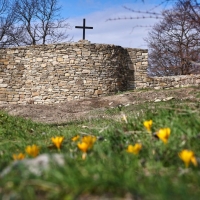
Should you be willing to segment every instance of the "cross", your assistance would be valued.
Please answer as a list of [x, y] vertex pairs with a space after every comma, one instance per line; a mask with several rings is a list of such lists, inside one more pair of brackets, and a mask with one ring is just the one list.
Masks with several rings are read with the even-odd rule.
[[85, 19], [83, 19], [83, 26], [75, 26], [75, 28], [82, 28], [83, 30], [83, 40], [85, 40], [85, 29], [93, 29], [93, 27], [86, 27], [85, 24]]

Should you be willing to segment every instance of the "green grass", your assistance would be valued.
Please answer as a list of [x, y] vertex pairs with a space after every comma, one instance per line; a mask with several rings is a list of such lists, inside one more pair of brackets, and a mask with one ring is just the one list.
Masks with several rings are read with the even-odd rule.
[[199, 91], [196, 95], [196, 98], [200, 98], [200, 93]]
[[[24, 173], [25, 169], [14, 169], [8, 174], [0, 179], [0, 199], [30, 199], [61, 199], [68, 200], [89, 197], [89, 199], [93, 199], [98, 196], [102, 199], [110, 199], [125, 198], [128, 194], [133, 199], [159, 200], [178, 199], [199, 199], [200, 193], [200, 162], [198, 168], [191, 165], [187, 170], [177, 154], [183, 149], [189, 149], [195, 152], [196, 158], [200, 157], [200, 103], [196, 102], [192, 102], [172, 100], [168, 102], [152, 103], [147, 103], [123, 107], [122, 111], [126, 114], [128, 122], [127, 124], [121, 120], [114, 117], [121, 114], [118, 108], [108, 109], [104, 114], [108, 117], [87, 121], [73, 122], [60, 125], [49, 125], [36, 123], [17, 117], [13, 117], [1, 112], [0, 115], [0, 171], [13, 162], [12, 154], [17, 153], [24, 152], [27, 145], [37, 144], [40, 148], [40, 154], [45, 153], [58, 153], [58, 150], [52, 146], [51, 137], [56, 136], [64, 136], [65, 138], [60, 153], [64, 155], [66, 164], [62, 167], [52, 166], [51, 170], [46, 171], [39, 176], [29, 173]], [[72, 142], [71, 138], [76, 135], [85, 135], [83, 134], [94, 135], [99, 139], [95, 142], [92, 150], [88, 152], [86, 159], [82, 160], [82, 154], [77, 147], [77, 142]], [[166, 145], [160, 140], [146, 131], [143, 125], [144, 120], [153, 119], [152, 133], [164, 127], [169, 127], [171, 130], [171, 134]], [[139, 142], [142, 143], [142, 149], [138, 155], [127, 153], [126, 149], [129, 144], [134, 144]]]

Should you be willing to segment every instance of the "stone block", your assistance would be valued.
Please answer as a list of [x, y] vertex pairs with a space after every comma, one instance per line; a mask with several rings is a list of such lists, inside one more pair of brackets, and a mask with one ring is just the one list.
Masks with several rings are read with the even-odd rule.
[[36, 58], [36, 61], [40, 62], [44, 59], [41, 58]]
[[32, 96], [35, 97], [35, 96], [39, 96], [40, 93], [38, 92], [32, 92]]
[[83, 70], [82, 73], [85, 74], [90, 74], [90, 70]]
[[8, 84], [2, 84], [1, 82], [0, 87], [0, 88], [4, 88], [8, 87]]
[[58, 85], [59, 86], [61, 87], [66, 85], [68, 83], [64, 82], [59, 82]]
[[100, 95], [104, 92], [102, 90], [94, 90], [94, 95]]
[[43, 68], [47, 66], [47, 64], [46, 63], [42, 63], [41, 66], [42, 68], [43, 66]]
[[59, 62], [63, 62], [64, 61], [63, 57], [58, 57], [57, 60]]
[[88, 51], [82, 51], [82, 56], [90, 56], [91, 53]]

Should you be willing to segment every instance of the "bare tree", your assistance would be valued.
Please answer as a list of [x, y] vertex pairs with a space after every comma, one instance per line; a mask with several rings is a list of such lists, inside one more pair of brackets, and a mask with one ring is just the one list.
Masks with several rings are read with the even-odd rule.
[[15, 14], [15, 17], [18, 21], [18, 30], [20, 30], [21, 37], [19, 37], [24, 39], [20, 41], [16, 37], [16, 44], [20, 42], [20, 45], [30, 45], [43, 44], [59, 42], [67, 39], [68, 37], [67, 31], [70, 27], [66, 20], [68, 19], [62, 19], [59, 15], [60, 9], [61, 9], [58, 5], [58, 0], [15, 0], [13, 5], [13, 9]]
[[0, 0], [0, 15], [1, 15], [7, 10], [8, 0]]
[[191, 13], [191, 8], [187, 2], [181, 2], [177, 3], [173, 9], [164, 11], [163, 14], [164, 19], [153, 27], [153, 30], [149, 34], [149, 36], [146, 40], [148, 44], [149, 50], [149, 74], [161, 76], [166, 75], [182, 75], [194, 73], [200, 73], [200, 70], [198, 66], [193, 66], [192, 62], [196, 63], [200, 58], [200, 45], [199, 47], [200, 39], [199, 31], [195, 28], [194, 23], [191, 22], [191, 17], [189, 13]]
[[[188, 52], [187, 50], [182, 49], [182, 51], [179, 50], [183, 56], [181, 63], [182, 68], [182, 72], [179, 70], [175, 72], [175, 68], [178, 69], [178, 63], [180, 63], [174, 56], [178, 54], [175, 49], [174, 51], [169, 48], [161, 48], [163, 44], [158, 45], [161, 41], [167, 43], [167, 39], [162, 36], [164, 31], [166, 31], [165, 26], [162, 26], [161, 22], [162, 23], [166, 22], [166, 14], [154, 11], [157, 8], [161, 6], [165, 9], [167, 5], [177, 5], [177, 3], [185, 9], [184, 12], [187, 12], [187, 19], [185, 19], [189, 25], [190, 23], [189, 33], [196, 30], [196, 34], [199, 35], [200, 29], [200, 3], [196, 0], [161, 0], [157, 5], [150, 9], [145, 11], [136, 10], [123, 6], [127, 10], [138, 14], [138, 16], [130, 17], [118, 17], [109, 19], [106, 21], [113, 20], [132, 20], [152, 18], [160, 20], [164, 18], [159, 24], [155, 26], [151, 25], [146, 26], [142, 25], [137, 25], [132, 28], [153, 28], [153, 30], [150, 34], [148, 39], [149, 47], [152, 46], [149, 50], [151, 59], [150, 60], [149, 74], [154, 75], [164, 75], [162, 74], [169, 75], [177, 74], [194, 73], [199, 73], [200, 64], [199, 53], [198, 55], [199, 49], [199, 38], [197, 39], [193, 36], [193, 41], [197, 40], [193, 44], [194, 47], [192, 51], [193, 52], [191, 56], [187, 56]], [[163, 62], [158, 67], [163, 69], [159, 72], [153, 64], [154, 60], [156, 62], [161, 59], [163, 57]], [[171, 60], [167, 59], [169, 55], [171, 51]], [[173, 15], [178, 21], [181, 20], [177, 16]], [[187, 40], [190, 44], [191, 37]], [[184, 45], [180, 45], [181, 48], [185, 48]], [[188, 46], [189, 50], [193, 47]], [[140, 0], [144, 3], [147, 1]], [[159, 37], [163, 37], [162, 39], [158, 39]], [[155, 51], [151, 52], [152, 48]], [[185, 50], [187, 53], [183, 53]], [[169, 39], [169, 43], [171, 42]], [[156, 44], [153, 43], [156, 42]], [[156, 51], [157, 48], [157, 53]]]
[[61, 41], [68, 38], [68, 36], [66, 33], [66, 29], [70, 28], [69, 24], [67, 22], [66, 24], [66, 19], [62, 19], [59, 14], [61, 7], [58, 7], [58, 1], [56, 0], [43, 0], [38, 4], [36, 16], [38, 20], [39, 18], [40, 24], [40, 28], [37, 30], [40, 32], [42, 41], [42, 44], [49, 43], [53, 43]]
[[9, 0], [0, 0], [0, 47], [4, 47], [8, 46], [11, 42], [11, 37], [8, 35], [13, 32], [13, 30], [15, 19], [13, 15], [12, 9], [10, 9], [10, 4]]
[[183, 5], [181, 6], [188, 7], [190, 8], [190, 12], [188, 14], [190, 18], [191, 19], [189, 19], [192, 24], [193, 24], [194, 28], [196, 28], [199, 32], [200, 30], [200, 2], [199, 4], [197, 0], [179, 0], [179, 3]]

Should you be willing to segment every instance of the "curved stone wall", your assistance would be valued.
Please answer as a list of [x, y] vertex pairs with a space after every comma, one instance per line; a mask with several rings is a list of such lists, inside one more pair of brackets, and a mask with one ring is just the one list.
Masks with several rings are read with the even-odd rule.
[[40, 45], [14, 48], [0, 49], [0, 103], [21, 104], [26, 104], [30, 103], [37, 104], [47, 104], [58, 103], [69, 100], [88, 98], [115, 93], [121, 91], [132, 89], [142, 88], [146, 86], [146, 74], [148, 54], [146, 50], [139, 49], [123, 48], [119, 46], [103, 44], [92, 44], [89, 42], [84, 40], [77, 43], [70, 43], [46, 45]]

